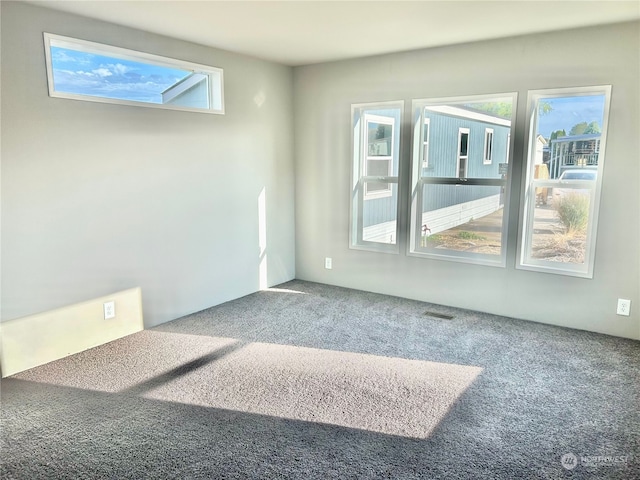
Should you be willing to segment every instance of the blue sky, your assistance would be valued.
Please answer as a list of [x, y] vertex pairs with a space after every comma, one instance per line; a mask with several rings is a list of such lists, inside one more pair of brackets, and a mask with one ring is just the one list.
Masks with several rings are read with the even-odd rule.
[[161, 103], [161, 97], [160, 93], [191, 73], [190, 71], [170, 68], [83, 52], [52, 46], [51, 51], [53, 71], [56, 91], [63, 92], [146, 102]]
[[604, 95], [593, 95], [589, 96], [579, 96], [543, 99], [552, 106], [551, 112], [538, 116], [538, 133], [548, 138], [553, 131], [564, 129], [568, 135], [570, 130], [577, 123], [585, 122], [590, 123], [595, 120], [601, 128], [603, 124], [604, 100]]

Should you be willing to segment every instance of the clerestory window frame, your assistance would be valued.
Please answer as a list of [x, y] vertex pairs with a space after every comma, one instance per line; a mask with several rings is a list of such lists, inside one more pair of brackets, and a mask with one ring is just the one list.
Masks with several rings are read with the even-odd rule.
[[[193, 112], [223, 115], [225, 111], [224, 100], [224, 72], [222, 68], [190, 62], [163, 56], [55, 34], [43, 32], [48, 89], [49, 97], [111, 104]], [[173, 103], [162, 103], [136, 100], [75, 92], [63, 89], [61, 81], [57, 81], [52, 54], [52, 47], [76, 53], [108, 57], [116, 61], [121, 60], [151, 67], [180, 70], [185, 73], [185, 77], [171, 85], [163, 92], [157, 92], [160, 96], [160, 101]], [[206, 107], [181, 104], [177, 100], [180, 95], [184, 95], [185, 91], [200, 82], [207, 84], [201, 89], [200, 97], [206, 97]], [[92, 72], [82, 72], [88, 74]]]

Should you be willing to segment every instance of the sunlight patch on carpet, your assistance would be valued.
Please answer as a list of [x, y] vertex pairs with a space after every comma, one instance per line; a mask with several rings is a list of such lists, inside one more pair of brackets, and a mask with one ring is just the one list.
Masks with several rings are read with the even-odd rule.
[[455, 401], [475, 379], [482, 369], [474, 367], [281, 345], [260, 343], [252, 343], [209, 366], [209, 381], [203, 382], [203, 376], [197, 372], [180, 377], [145, 394], [145, 397], [306, 421], [325, 423], [407, 437], [426, 438], [447, 413]]
[[19, 374], [17, 378], [79, 388], [138, 395], [146, 398], [340, 426], [414, 438], [426, 438], [447, 414], [451, 407], [483, 370], [477, 367], [266, 343], [243, 343], [234, 339], [145, 331], [140, 334]]
[[263, 290], [267, 292], [284, 293], [290, 293], [307, 295], [307, 293], [305, 292], [300, 291], [296, 290], [281, 288], [275, 288], [271, 287], [273, 288], [268, 288]]

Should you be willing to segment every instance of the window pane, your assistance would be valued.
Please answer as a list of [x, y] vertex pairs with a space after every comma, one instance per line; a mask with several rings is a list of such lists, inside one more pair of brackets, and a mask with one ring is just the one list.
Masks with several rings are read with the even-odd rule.
[[447, 254], [446, 250], [468, 254], [479, 254], [500, 256], [502, 245], [504, 195], [500, 186], [468, 186], [427, 184], [423, 188], [422, 195], [420, 225], [420, 250], [433, 253]]
[[534, 92], [530, 94], [532, 133], [529, 143], [527, 172], [528, 186], [525, 202], [525, 219], [522, 225], [520, 267], [551, 271], [571, 275], [592, 277], [593, 257], [599, 200], [596, 195], [599, 190], [604, 159], [604, 143], [610, 86]]
[[389, 170], [390, 162], [389, 160], [367, 160], [367, 176], [386, 176], [390, 174]]
[[485, 152], [484, 157], [485, 163], [490, 163], [492, 160], [493, 138], [493, 131], [489, 129], [486, 130], [485, 139]]
[[368, 122], [368, 156], [390, 156], [392, 149], [392, 132], [393, 128], [392, 125], [388, 125], [372, 122]]
[[584, 264], [587, 244], [587, 234], [589, 223], [589, 213], [592, 193], [590, 189], [575, 188], [567, 185], [560, 188], [547, 189], [552, 192], [552, 203], [546, 206], [540, 206], [534, 210], [531, 246], [531, 258], [552, 262], [556, 262], [576, 264]]
[[422, 154], [423, 168], [430, 168], [429, 161], [429, 140], [430, 132], [429, 123], [429, 119], [425, 117], [423, 128], [423, 150]]
[[368, 192], [383, 191], [389, 191], [390, 195], [383, 198], [374, 198], [364, 200], [363, 214], [363, 228], [362, 237], [364, 241], [386, 244], [396, 244], [397, 192], [397, 184], [391, 184], [376, 182], [366, 182], [366, 189]]
[[54, 80], [56, 91], [78, 94], [154, 103], [163, 103], [163, 92], [192, 75], [190, 71], [175, 69], [126, 60], [69, 49], [52, 46], [51, 51]]
[[217, 113], [223, 113], [222, 88], [222, 70], [158, 56], [45, 33], [45, 42], [47, 50], [47, 71], [51, 96], [132, 105], [137, 104], [168, 108], [196, 110]]
[[460, 151], [459, 155], [462, 156], [467, 156], [468, 148], [468, 133], [461, 133], [460, 136]]
[[[412, 219], [409, 250], [412, 255], [436, 257], [452, 260], [505, 266], [506, 217], [508, 169], [513, 107], [517, 94], [500, 94], [502, 95], [430, 100], [413, 100], [414, 135], [411, 215]], [[424, 157], [421, 131], [428, 122], [428, 165], [420, 162], [420, 156]]]
[[459, 166], [458, 177], [461, 178], [466, 178], [467, 176], [467, 157], [460, 157], [459, 162]]
[[[502, 178], [500, 171], [500, 164], [508, 164], [508, 159], [511, 125], [511, 116], [512, 100], [510, 96], [482, 102], [470, 102], [458, 101], [426, 106], [421, 111], [429, 125], [429, 144], [428, 167], [420, 171], [420, 176], [447, 178]], [[491, 141], [489, 146], [491, 162], [486, 162], [486, 128], [492, 129]], [[457, 159], [461, 157], [468, 157], [461, 166]]]

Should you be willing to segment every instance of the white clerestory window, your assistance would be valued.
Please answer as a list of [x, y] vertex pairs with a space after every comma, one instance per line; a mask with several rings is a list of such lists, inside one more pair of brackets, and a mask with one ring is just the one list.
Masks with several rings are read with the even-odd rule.
[[134, 106], [140, 106], [207, 113], [224, 114], [223, 69], [78, 39], [48, 33], [44, 33], [45, 52], [49, 92], [51, 97]]

